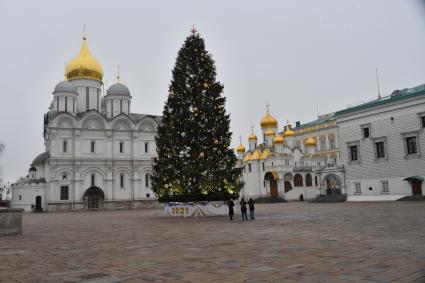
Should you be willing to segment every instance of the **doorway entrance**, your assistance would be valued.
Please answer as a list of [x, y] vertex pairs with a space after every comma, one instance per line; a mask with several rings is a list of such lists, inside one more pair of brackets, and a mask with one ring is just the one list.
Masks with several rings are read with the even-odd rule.
[[41, 196], [36, 196], [35, 201], [35, 212], [41, 212], [42, 210], [42, 200]]
[[412, 180], [411, 182], [412, 190], [412, 194], [415, 195], [422, 195], [422, 182], [418, 180]]
[[292, 186], [290, 182], [289, 181], [285, 181], [284, 183], [285, 193], [290, 192], [288, 191], [292, 190]]
[[273, 173], [269, 172], [267, 172], [264, 179], [267, 181], [269, 181], [270, 189], [270, 197], [278, 197], [278, 188], [277, 179], [275, 178]]
[[90, 187], [84, 194], [83, 198], [86, 208], [90, 210], [95, 210], [103, 207], [104, 195], [103, 191], [100, 188], [96, 187]]

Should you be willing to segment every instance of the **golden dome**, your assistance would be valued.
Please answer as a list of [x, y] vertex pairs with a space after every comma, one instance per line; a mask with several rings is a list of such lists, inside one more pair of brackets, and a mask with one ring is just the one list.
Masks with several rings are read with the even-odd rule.
[[290, 125], [289, 125], [286, 127], [285, 128], [283, 135], [285, 137], [291, 137], [295, 135], [295, 131], [292, 130]]
[[244, 161], [249, 161], [251, 157], [251, 153], [249, 151], [245, 156], [243, 160]]
[[260, 159], [260, 152], [257, 150], [255, 150], [253, 154], [251, 156], [250, 160], [256, 160]]
[[270, 155], [270, 151], [267, 149], [265, 149], [262, 154], [260, 158], [261, 159], [267, 159]]
[[237, 146], [236, 151], [239, 153], [244, 153], [245, 152], [245, 148], [241, 143]]
[[260, 121], [261, 128], [277, 128], [278, 124], [278, 122], [274, 117], [270, 115], [268, 111], [267, 111], [266, 115], [262, 118], [261, 123]]
[[248, 140], [251, 141], [257, 141], [257, 136], [253, 133], [252, 133], [248, 136]]
[[308, 146], [316, 146], [316, 142], [315, 138], [311, 137], [310, 137], [305, 141], [305, 145]]
[[275, 134], [275, 132], [273, 130], [269, 129], [267, 131], [266, 129], [265, 136], [274, 136]]
[[276, 144], [282, 144], [284, 143], [284, 139], [281, 135], [277, 135], [273, 140], [273, 143]]
[[68, 63], [66, 67], [65, 74], [67, 79], [69, 80], [81, 78], [86, 78], [98, 80], [102, 80], [103, 76], [103, 70], [101, 65], [96, 58], [91, 55], [87, 45], [86, 37], [83, 37], [83, 42], [79, 54]]

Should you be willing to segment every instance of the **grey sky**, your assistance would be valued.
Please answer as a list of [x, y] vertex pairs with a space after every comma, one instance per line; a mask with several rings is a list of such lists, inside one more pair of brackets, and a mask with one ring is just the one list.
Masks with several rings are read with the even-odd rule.
[[89, 49], [102, 65], [109, 85], [115, 81], [116, 64], [120, 64], [122, 82], [129, 87], [133, 97], [132, 111], [138, 113], [161, 114], [177, 52], [194, 23], [215, 60], [220, 81], [224, 84], [224, 95], [228, 98], [227, 111], [231, 113], [231, 125], [234, 136], [233, 146], [239, 142], [237, 136], [241, 135], [245, 144], [252, 123], [259, 134], [259, 122], [264, 114], [266, 101], [271, 104], [271, 114], [278, 118], [280, 126], [288, 119], [293, 123], [298, 120], [305, 122], [316, 118], [318, 108], [320, 113], [330, 112], [377, 97], [375, 67], [379, 68], [382, 94], [388, 94], [394, 89], [414, 86], [425, 83], [425, 14], [420, 0], [328, 1], [216, 1], [15, 1], [0, 0], [0, 87], [0, 140], [7, 144], [0, 161], [5, 181], [15, 181], [18, 176], [25, 175], [29, 165], [35, 156], [44, 151], [42, 132], [43, 115], [51, 102], [53, 88], [63, 77], [65, 63], [78, 53], [81, 43], [82, 24], [86, 24]]

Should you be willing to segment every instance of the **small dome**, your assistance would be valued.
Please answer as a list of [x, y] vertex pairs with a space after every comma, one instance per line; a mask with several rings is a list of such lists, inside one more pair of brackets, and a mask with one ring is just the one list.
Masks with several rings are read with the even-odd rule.
[[255, 150], [253, 154], [251, 156], [250, 160], [259, 160], [260, 158], [260, 152], [257, 150]]
[[237, 153], [244, 153], [245, 151], [245, 147], [240, 143], [237, 147], [236, 149]]
[[281, 135], [277, 135], [273, 140], [273, 143], [276, 144], [282, 144], [284, 143], [284, 139]]
[[265, 116], [262, 119], [260, 123], [262, 129], [263, 128], [277, 128], [278, 124], [278, 121], [272, 116], [271, 116], [268, 111]]
[[84, 36], [82, 45], [79, 54], [68, 63], [66, 67], [65, 73], [68, 80], [75, 79], [86, 78], [98, 80], [102, 80], [103, 76], [103, 70], [101, 65], [96, 58], [93, 57], [90, 53], [87, 44], [86, 39]]
[[37, 170], [34, 166], [31, 166], [30, 170], [29, 168], [29, 172], [36, 172]]
[[251, 157], [251, 153], [249, 151], [245, 156], [243, 160], [244, 161], [249, 161]]
[[68, 81], [60, 81], [55, 87], [53, 94], [60, 93], [70, 93], [77, 94], [76, 88], [75, 88], [74, 84]]
[[306, 146], [316, 146], [316, 142], [315, 138], [311, 137], [309, 137], [305, 142]]
[[257, 141], [257, 136], [253, 133], [252, 133], [248, 136], [248, 140], [251, 141]]
[[266, 159], [271, 155], [269, 150], [267, 149], [265, 149], [261, 155], [260, 159]]
[[269, 137], [267, 136], [274, 136], [275, 134], [275, 132], [273, 130], [269, 129], [267, 131], [266, 129], [265, 136]]
[[130, 92], [127, 86], [124, 85], [120, 83], [116, 83], [114, 84], [108, 88], [107, 93], [107, 95], [117, 95], [126, 96], [130, 96]]
[[283, 134], [285, 138], [286, 137], [291, 137], [295, 135], [295, 131], [292, 130], [290, 126], [288, 126], [285, 130]]

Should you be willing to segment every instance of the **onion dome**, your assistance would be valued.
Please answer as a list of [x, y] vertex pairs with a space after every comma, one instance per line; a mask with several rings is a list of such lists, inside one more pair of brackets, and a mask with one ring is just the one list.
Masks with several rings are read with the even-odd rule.
[[250, 160], [259, 160], [260, 158], [260, 152], [257, 150], [255, 150], [253, 154], [251, 156]]
[[245, 152], [245, 148], [242, 144], [241, 142], [237, 147], [236, 149], [237, 153], [244, 153]]
[[267, 136], [274, 136], [275, 134], [275, 132], [273, 130], [269, 129], [267, 131], [266, 129], [265, 136], [269, 137]]
[[305, 141], [305, 145], [308, 146], [316, 146], [316, 142], [315, 138], [311, 137], [310, 137]]
[[74, 84], [68, 81], [60, 81], [55, 87], [53, 94], [60, 93], [72, 93], [77, 94], [76, 88], [75, 88]]
[[31, 166], [29, 170], [29, 172], [35, 172], [38, 170], [33, 166]]
[[115, 95], [126, 96], [130, 97], [130, 92], [127, 86], [118, 82], [109, 87], [107, 91], [107, 95]]
[[288, 125], [283, 134], [285, 138], [286, 137], [291, 137], [295, 135], [295, 131], [292, 130], [290, 126], [291, 125]]
[[276, 144], [282, 144], [284, 143], [284, 139], [281, 135], [277, 135], [273, 140], [273, 143]]
[[260, 121], [261, 128], [277, 128], [278, 124], [278, 122], [274, 117], [270, 115], [268, 111], [267, 111], [266, 115], [262, 118], [261, 123]]
[[248, 140], [251, 141], [257, 141], [257, 136], [253, 133], [252, 133], [248, 136]]
[[103, 70], [101, 65], [96, 58], [93, 57], [90, 53], [87, 44], [86, 37], [83, 37], [83, 42], [79, 54], [68, 63], [66, 67], [65, 74], [68, 80], [84, 78], [99, 80], [102, 80], [103, 76]]

